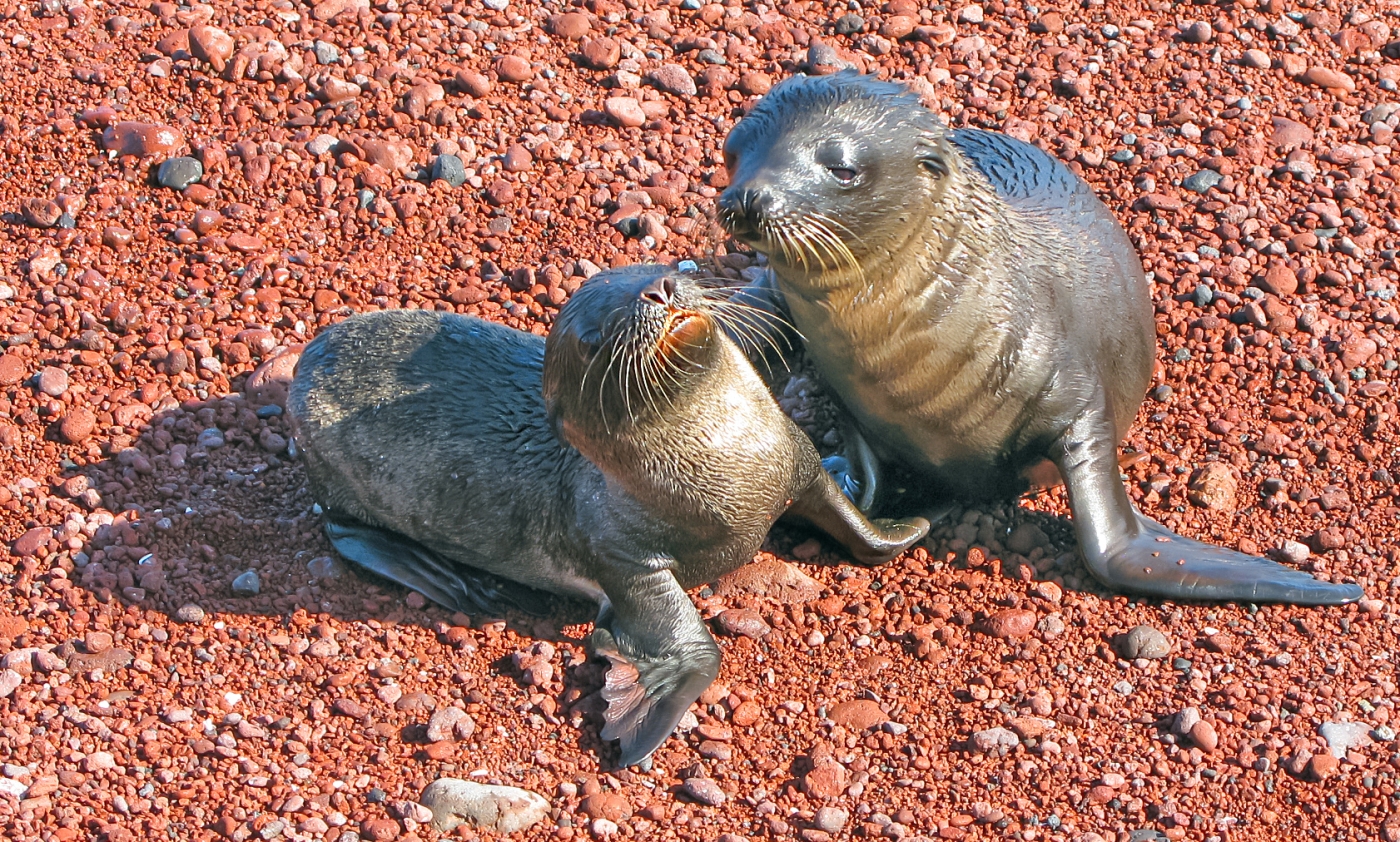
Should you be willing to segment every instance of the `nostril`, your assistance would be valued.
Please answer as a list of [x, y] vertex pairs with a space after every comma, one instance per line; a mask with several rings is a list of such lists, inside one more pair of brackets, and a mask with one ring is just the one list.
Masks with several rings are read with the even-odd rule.
[[674, 281], [669, 277], [664, 277], [656, 280], [648, 284], [640, 293], [640, 298], [662, 306], [668, 306], [674, 295]]

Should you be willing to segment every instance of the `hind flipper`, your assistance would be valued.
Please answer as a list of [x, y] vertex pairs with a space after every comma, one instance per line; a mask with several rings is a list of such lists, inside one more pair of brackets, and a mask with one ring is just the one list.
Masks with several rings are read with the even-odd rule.
[[537, 617], [548, 616], [551, 598], [549, 594], [449, 559], [398, 533], [371, 526], [353, 518], [325, 513], [324, 526], [327, 536], [339, 554], [363, 569], [416, 591], [448, 609], [474, 615], [503, 616], [506, 609], [512, 608]]

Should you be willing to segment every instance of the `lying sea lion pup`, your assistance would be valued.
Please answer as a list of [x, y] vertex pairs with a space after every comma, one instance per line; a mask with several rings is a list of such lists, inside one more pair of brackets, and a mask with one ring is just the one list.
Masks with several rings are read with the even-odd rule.
[[774, 87], [731, 131], [723, 148], [731, 183], [718, 200], [721, 220], [734, 237], [767, 254], [780, 292], [818, 370], [853, 415], [875, 455], [919, 474], [929, 487], [918, 508], [932, 515], [940, 498], [1008, 499], [1057, 471], [1065, 483], [1081, 552], [1090, 572], [1110, 588], [1168, 598], [1338, 604], [1361, 598], [1360, 586], [1326, 582], [1274, 562], [1186, 538], [1134, 510], [1120, 478], [1117, 450], [1149, 386], [1156, 343], [1150, 291], [1139, 257], [1122, 227], [1082, 180], [1043, 150], [1005, 135], [981, 130], [949, 130], [904, 87], [847, 72], [825, 77], [793, 77]]
[[804, 519], [839, 540], [863, 565], [888, 561], [926, 534], [924, 519], [870, 522], [840, 493], [806, 436], [783, 414], [722, 324], [734, 324], [725, 295], [663, 266], [634, 266], [603, 273], [588, 281], [564, 306], [548, 340], [474, 318], [417, 309], [358, 315], [327, 329], [306, 347], [291, 387], [288, 409], [315, 497], [325, 509], [326, 532], [343, 557], [451, 608], [471, 612], [507, 601], [529, 609], [541, 591], [593, 600], [600, 605], [592, 647], [611, 661], [605, 687], [605, 739], [620, 739], [622, 765], [643, 762], [671, 733], [682, 715], [717, 675], [720, 651], [685, 591], [750, 563], [772, 524], [783, 514]]

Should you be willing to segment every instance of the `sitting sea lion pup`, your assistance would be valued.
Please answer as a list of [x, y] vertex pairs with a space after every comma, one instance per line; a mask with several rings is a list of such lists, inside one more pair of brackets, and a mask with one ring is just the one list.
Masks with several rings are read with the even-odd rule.
[[1150, 290], [1139, 258], [1122, 227], [1082, 180], [1039, 148], [1001, 134], [978, 130], [949, 131], [903, 87], [845, 71], [829, 77], [793, 77], [774, 87], [732, 130], [723, 149], [731, 183], [719, 199], [720, 217], [732, 236], [767, 254], [782, 296], [817, 368], [853, 415], [879, 458], [902, 464], [925, 477], [934, 497], [1004, 497], [1022, 493], [1051, 460], [1065, 482], [1081, 551], [1090, 572], [1111, 587], [1163, 597], [1332, 604], [1360, 598], [1358, 585], [1327, 583], [1278, 564], [1185, 538], [1135, 511], [1120, 479], [1116, 452], [1149, 386], [1155, 343]]
[[720, 651], [685, 591], [750, 562], [776, 518], [787, 513], [807, 520], [843, 543], [859, 563], [878, 564], [895, 556], [927, 533], [926, 520], [869, 522], [837, 489], [806, 436], [781, 412], [742, 353], [721, 327], [727, 305], [722, 295], [662, 266], [636, 266], [603, 273], [586, 283], [565, 305], [548, 340], [470, 317], [416, 310], [387, 311], [353, 317], [323, 332], [305, 348], [287, 405], [315, 496], [325, 509], [327, 534], [342, 556], [452, 608], [471, 612], [504, 599], [529, 608], [532, 589], [594, 600], [601, 606], [592, 645], [613, 663], [606, 677], [604, 739], [620, 739], [622, 765], [640, 763], [670, 735], [681, 716], [717, 675]]

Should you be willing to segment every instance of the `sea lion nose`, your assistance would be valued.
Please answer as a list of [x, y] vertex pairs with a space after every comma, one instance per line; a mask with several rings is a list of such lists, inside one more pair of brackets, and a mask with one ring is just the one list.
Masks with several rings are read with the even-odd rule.
[[746, 223], [750, 228], [758, 228], [757, 224], [762, 218], [768, 204], [767, 192], [749, 187], [732, 186], [721, 194], [718, 205], [729, 221]]
[[639, 293], [640, 298], [665, 307], [669, 306], [676, 294], [676, 288], [675, 279], [668, 275], [652, 280]]

